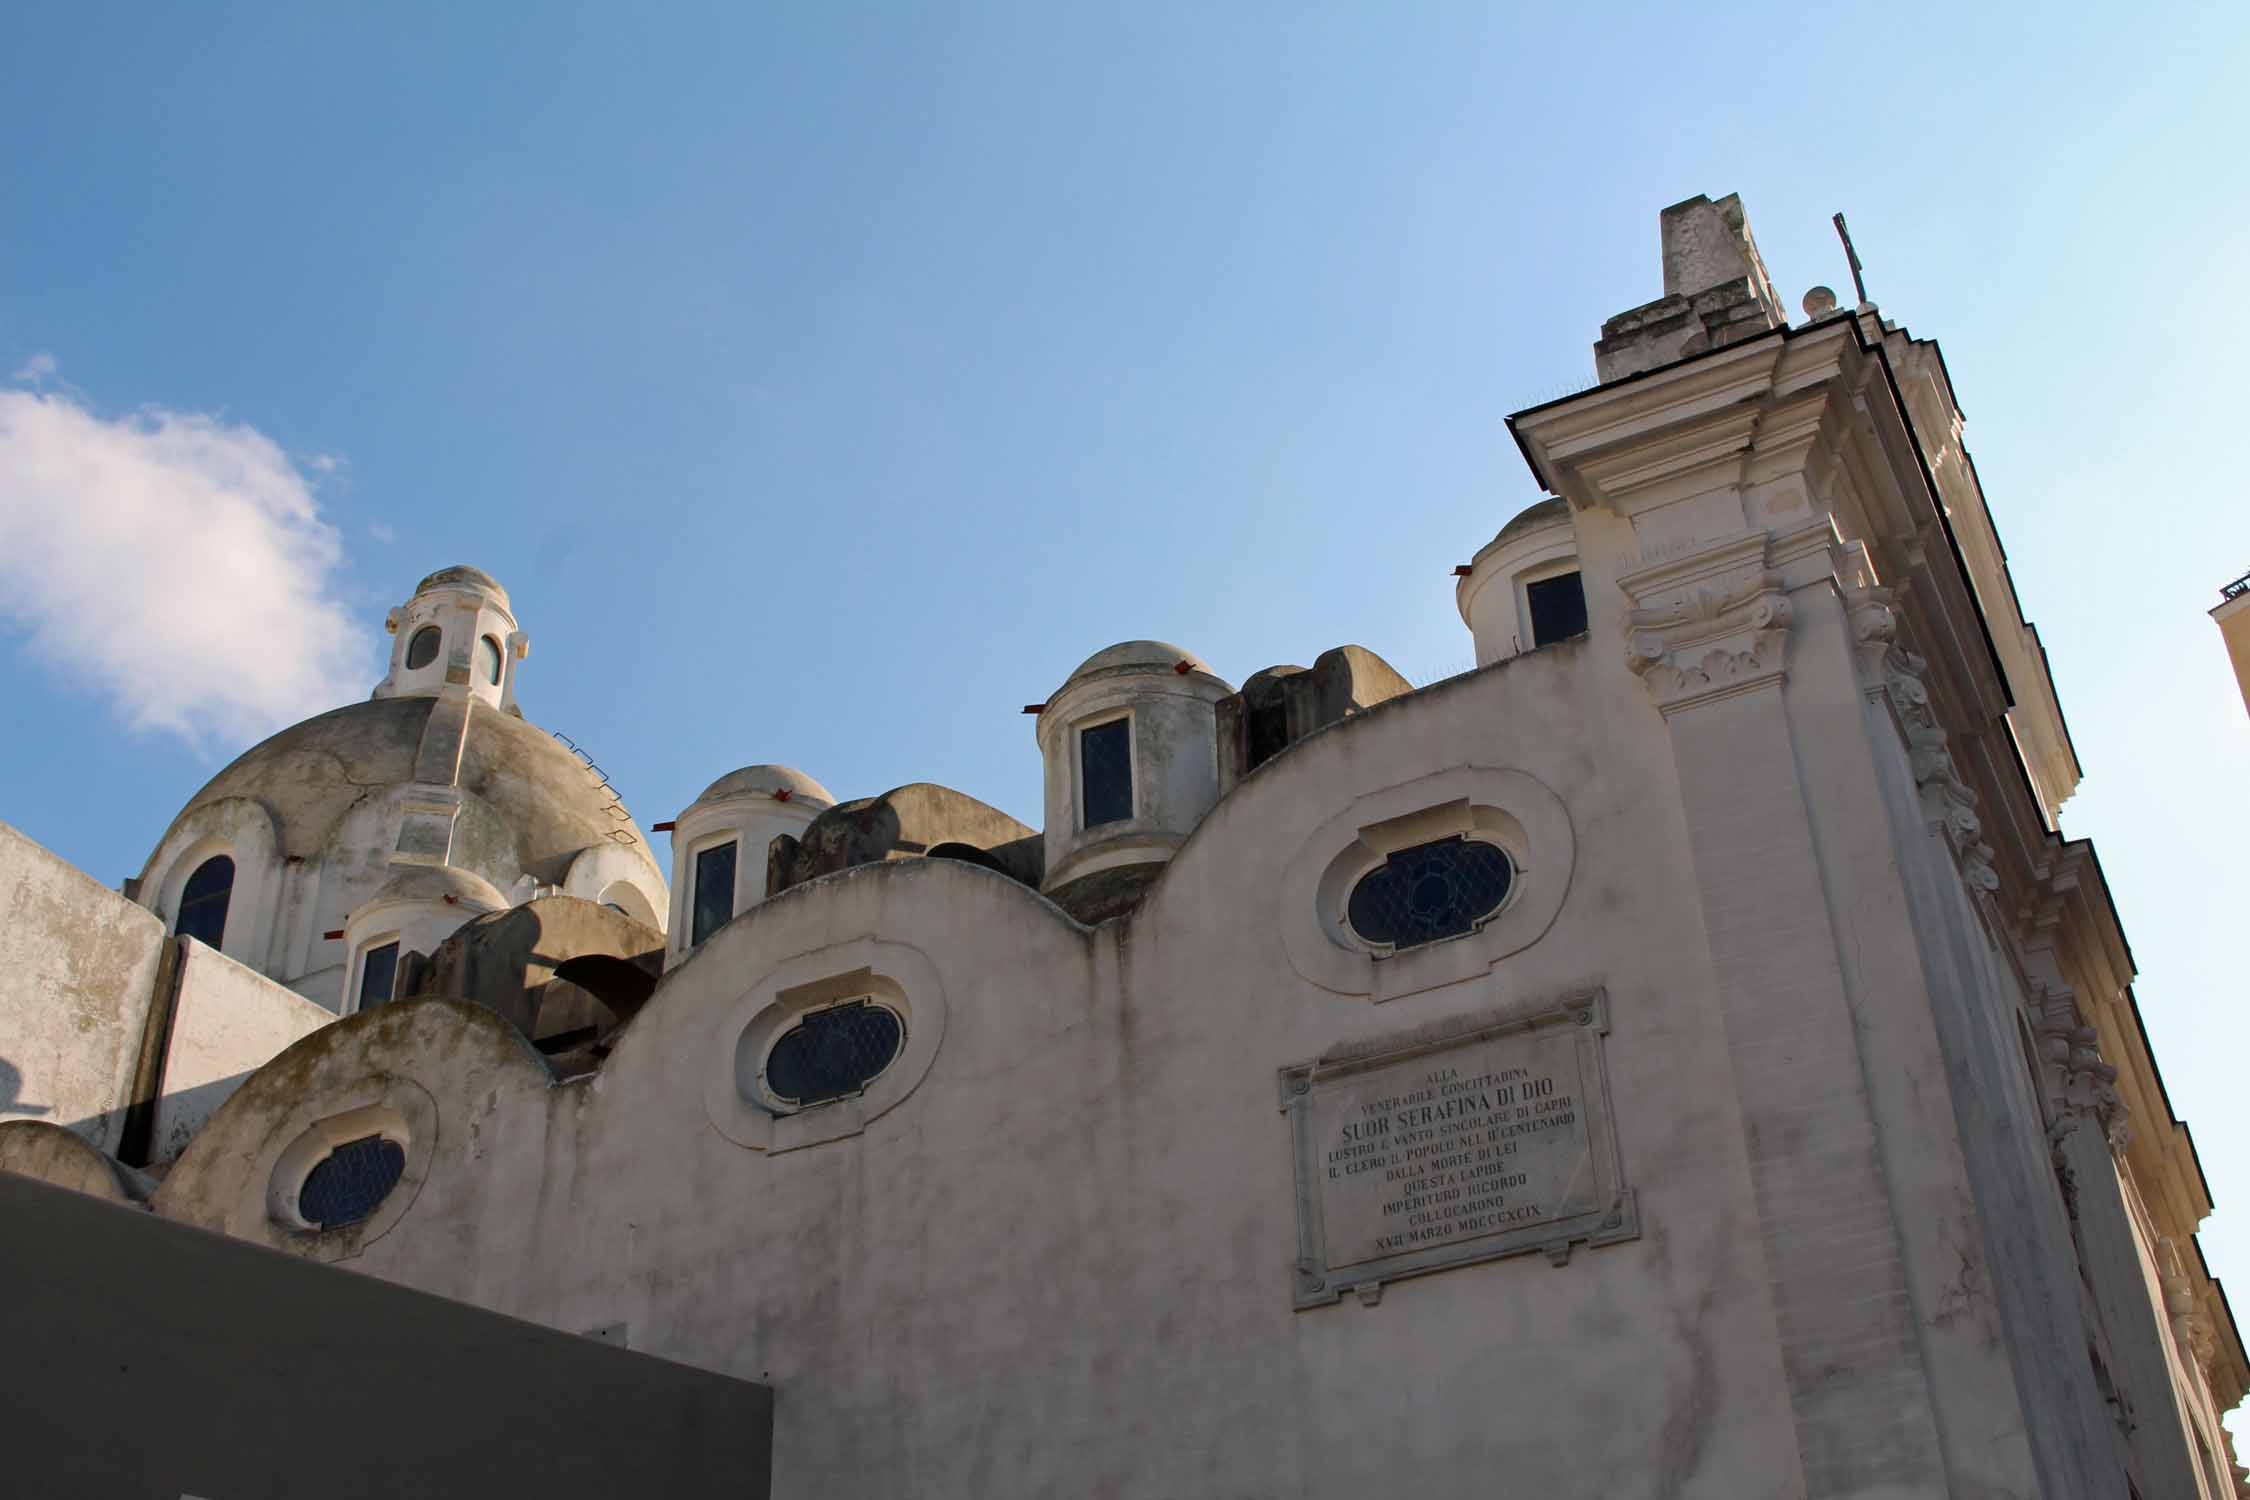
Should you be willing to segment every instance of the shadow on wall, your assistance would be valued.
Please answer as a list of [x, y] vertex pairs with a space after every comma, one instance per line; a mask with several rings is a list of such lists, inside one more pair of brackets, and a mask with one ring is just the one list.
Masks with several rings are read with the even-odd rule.
[[628, 1022], [652, 994], [662, 969], [664, 939], [656, 929], [600, 904], [570, 896], [551, 896], [477, 918], [453, 934], [408, 975], [400, 999], [442, 997], [468, 1001], [501, 1015], [565, 1076], [598, 1064], [616, 1030]]
[[21, 1100], [22, 1071], [4, 1057], [0, 1057], [0, 1114], [21, 1117], [37, 1117], [52, 1114], [52, 1107]]

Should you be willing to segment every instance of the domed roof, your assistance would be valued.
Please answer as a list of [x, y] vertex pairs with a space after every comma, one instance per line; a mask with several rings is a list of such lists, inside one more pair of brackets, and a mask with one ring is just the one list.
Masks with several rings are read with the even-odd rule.
[[481, 589], [496, 595], [503, 607], [509, 607], [508, 595], [503, 587], [490, 575], [482, 570], [468, 565], [454, 565], [439, 570], [423, 578], [413, 592], [418, 595], [434, 589], [449, 587]]
[[[441, 698], [416, 696], [374, 699], [333, 710], [281, 731], [237, 758], [191, 798], [173, 827], [205, 805], [236, 798], [258, 802], [274, 818], [283, 857], [308, 858], [321, 853], [331, 832], [361, 799], [414, 781], [424, 732]], [[634, 850], [652, 873], [660, 872], [637, 828], [611, 811], [614, 800], [587, 766], [544, 731], [509, 713], [472, 701], [458, 756], [457, 786], [487, 804], [514, 837], [516, 862], [545, 882], [560, 883], [573, 856], [623, 830], [635, 835]]]
[[805, 773], [784, 765], [758, 764], [739, 769], [717, 779], [701, 793], [692, 806], [744, 795], [771, 795], [785, 791], [791, 799], [831, 806], [836, 801], [828, 790]]
[[396, 901], [442, 901], [450, 898], [458, 904], [474, 905], [489, 911], [500, 911], [510, 906], [507, 897], [488, 881], [472, 872], [451, 866], [415, 866], [402, 869], [381, 887], [367, 905]]
[[1110, 646], [1088, 658], [1066, 680], [1073, 681], [1099, 673], [1117, 670], [1174, 670], [1180, 661], [1186, 661], [1191, 668], [1215, 676], [1208, 664], [1184, 648], [1167, 642], [1152, 640], [1133, 640]]

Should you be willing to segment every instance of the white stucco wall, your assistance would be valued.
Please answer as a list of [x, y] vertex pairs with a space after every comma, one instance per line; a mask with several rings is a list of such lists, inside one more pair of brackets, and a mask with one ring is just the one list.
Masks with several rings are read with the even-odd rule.
[[[1795, 1471], [1775, 1330], [1757, 1261], [1738, 1252], [1758, 1234], [1693, 893], [1653, 715], [1630, 678], [1579, 670], [1588, 647], [1573, 643], [1378, 711], [1272, 761], [1215, 811], [1130, 922], [1088, 932], [1007, 878], [954, 860], [894, 861], [810, 883], [747, 912], [672, 973], [593, 1081], [551, 1088], [527, 1048], [436, 1005], [353, 1018], [290, 1054], [218, 1116], [171, 1173], [161, 1211], [282, 1244], [267, 1209], [273, 1167], [316, 1120], [378, 1075], [431, 1104], [436, 1142], [406, 1210], [352, 1257], [361, 1268], [567, 1329], [624, 1323], [631, 1346], [775, 1383], [789, 1414], [777, 1430], [776, 1493], [1356, 1494], [1489, 1471], [1536, 1492], [1656, 1493], [1662, 1478], [1701, 1493], [1783, 1493]], [[1536, 1255], [1457, 1269], [1388, 1287], [1380, 1303], [1293, 1310], [1294, 1176], [1275, 1070], [1338, 1046], [1531, 1003], [1597, 981], [1616, 1016], [1609, 1069], [1626, 1169], [1650, 1232], [1552, 1267]], [[1309, 837], [1357, 794], [1430, 774], [1432, 746], [1453, 744], [1539, 779], [1568, 806], [1579, 847], [1570, 898], [1546, 936], [1472, 980], [1380, 1002], [1310, 986], [1288, 961], [1279, 896]], [[743, 1002], [770, 972], [867, 963], [862, 934], [912, 952], [944, 994], [944, 1023], [927, 1076], [860, 1133], [776, 1153], [738, 1144], [713, 1120]]]
[[64, 1125], [104, 1151], [116, 1151], [166, 936], [162, 921], [5, 824], [0, 822], [0, 1119], [33, 1119]]
[[330, 1011], [191, 939], [183, 945], [176, 1004], [157, 1105], [151, 1161], [171, 1161], [252, 1071], [264, 1065], [297, 1039], [337, 1019]]

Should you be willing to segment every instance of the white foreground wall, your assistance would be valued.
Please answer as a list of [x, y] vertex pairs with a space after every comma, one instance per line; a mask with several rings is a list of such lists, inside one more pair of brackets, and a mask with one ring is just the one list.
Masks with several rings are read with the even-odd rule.
[[66, 1126], [106, 1153], [117, 1151], [166, 938], [161, 921], [4, 823], [0, 823], [0, 1119], [33, 1119]]

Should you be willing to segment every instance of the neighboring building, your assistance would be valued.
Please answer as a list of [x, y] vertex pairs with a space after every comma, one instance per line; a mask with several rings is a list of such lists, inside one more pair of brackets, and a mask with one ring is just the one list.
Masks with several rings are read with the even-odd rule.
[[2250, 710], [2250, 574], [2246, 574], [2222, 587], [2222, 601], [2209, 612], [2219, 626], [2246, 708]]
[[[168, 923], [347, 1013], [257, 1066], [146, 1176], [50, 1124], [0, 1124], [0, 1165], [146, 1204], [158, 1215], [773, 1388], [776, 1495], [1353, 1495], [1476, 1488], [1553, 1495], [2224, 1497], [2241, 1487], [2221, 1418], [2250, 1385], [2241, 1338], [2194, 1239], [2211, 1205], [2186, 1127], [2172, 1116], [2133, 1003], [2133, 964], [2091, 846], [2058, 830], [2080, 774], [2035, 631], [2021, 618], [1937, 346], [1817, 288], [1788, 320], [1732, 197], [1664, 211], [1664, 296], [1603, 326], [1595, 387], [1507, 419], [1544, 497], [1501, 526], [1456, 584], [1478, 668], [1419, 690], [1356, 645], [1230, 684], [1190, 650], [1149, 639], [1097, 651], [1033, 712], [1046, 796], [1042, 830], [928, 783], [838, 802], [803, 772], [761, 764], [724, 776], [676, 819], [670, 895], [613, 797], [511, 711], [518, 636], [496, 583], [456, 568], [418, 589], [378, 699], [277, 735], [199, 793], [137, 887]], [[36, 946], [1, 952], [0, 1024], [43, 1046], [56, 1033]], [[73, 923], [97, 958], [124, 902], [74, 885], [30, 916]], [[161, 1002], [92, 1028], [142, 1057], [166, 1056]], [[221, 852], [246, 924], [206, 925]], [[170, 1097], [144, 1066], [127, 1109]]]

